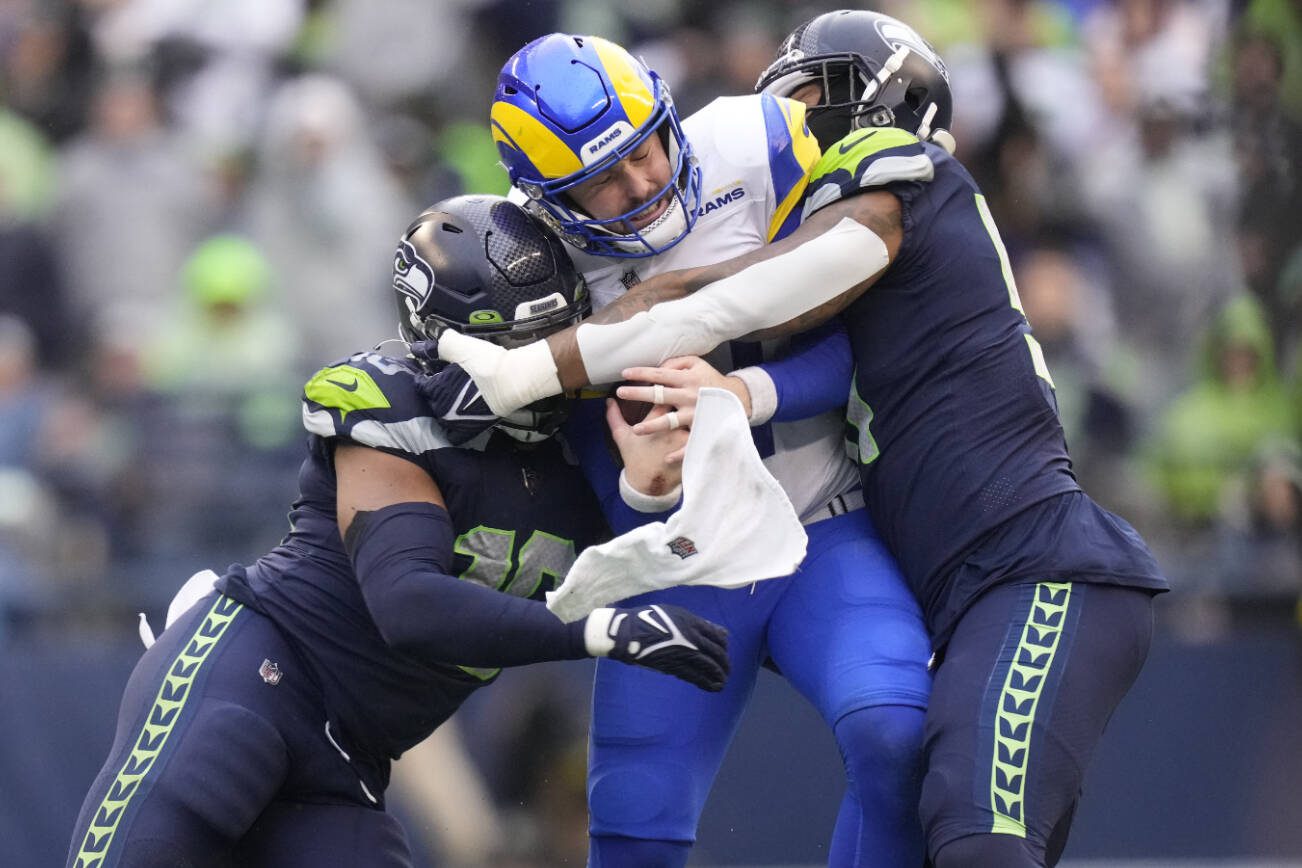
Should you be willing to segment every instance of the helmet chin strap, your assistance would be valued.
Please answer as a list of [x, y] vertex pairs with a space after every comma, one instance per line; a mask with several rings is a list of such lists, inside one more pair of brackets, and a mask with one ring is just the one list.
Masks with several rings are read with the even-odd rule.
[[938, 129], [932, 130], [931, 123], [938, 110], [938, 105], [934, 102], [930, 102], [915, 134], [921, 141], [932, 141], [952, 155], [955, 151], [956, 141], [950, 132], [944, 129]]
[[920, 140], [926, 140], [930, 137], [931, 131], [931, 122], [937, 111], [938, 107], [935, 102], [930, 102], [928, 107], [921, 120], [915, 134]]
[[542, 399], [534, 404], [528, 405], [501, 418], [495, 428], [516, 441], [529, 444], [542, 442], [551, 438], [569, 415], [565, 400], [558, 397]]
[[539, 443], [549, 439], [552, 435], [544, 433], [540, 431], [499, 424], [497, 430], [519, 442], [529, 444]]

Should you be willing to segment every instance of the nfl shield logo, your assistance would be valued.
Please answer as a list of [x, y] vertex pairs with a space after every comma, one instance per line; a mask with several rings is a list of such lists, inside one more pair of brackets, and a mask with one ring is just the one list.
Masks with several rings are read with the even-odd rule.
[[267, 685], [276, 686], [284, 675], [277, 663], [273, 662], [265, 658], [259, 668], [259, 674]]
[[672, 553], [682, 559], [698, 554], [698, 550], [693, 540], [683, 536], [680, 536], [666, 544]]

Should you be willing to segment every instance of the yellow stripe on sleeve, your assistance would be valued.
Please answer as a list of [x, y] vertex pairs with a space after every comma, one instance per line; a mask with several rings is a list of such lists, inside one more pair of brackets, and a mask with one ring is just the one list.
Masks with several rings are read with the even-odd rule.
[[806, 122], [806, 107], [803, 102], [779, 97], [776, 101], [780, 108], [787, 127], [791, 142], [789, 152], [802, 172], [802, 176], [787, 192], [780, 202], [769, 224], [767, 238], [771, 242], [781, 229], [796, 206], [801, 200], [808, 185], [812, 170], [821, 158], [821, 150], [816, 138], [809, 132]]
[[779, 99], [779, 103], [787, 120], [792, 140], [792, 150], [800, 165], [808, 174], [818, 162], [821, 156], [821, 150], [816, 138], [809, 132], [806, 121], [807, 108], [804, 103], [795, 100]]

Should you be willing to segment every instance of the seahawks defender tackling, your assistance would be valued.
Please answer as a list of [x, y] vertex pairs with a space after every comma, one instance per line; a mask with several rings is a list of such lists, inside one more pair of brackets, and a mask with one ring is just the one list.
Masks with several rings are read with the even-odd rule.
[[[1086, 767], [1108, 719], [1142, 668], [1151, 637], [1152, 596], [1168, 587], [1148, 548], [1130, 526], [1082, 493], [1072, 473], [1049, 372], [1022, 312], [1009, 260], [979, 189], [950, 153], [948, 73], [934, 51], [910, 26], [878, 13], [839, 11], [815, 17], [788, 36], [759, 89], [807, 102], [824, 151], [804, 198], [801, 228], [764, 249], [715, 266], [659, 276], [638, 288], [643, 305], [701, 290], [618, 323], [581, 326], [513, 356], [454, 337], [439, 354], [466, 366], [495, 408], [671, 355], [705, 351], [719, 341], [754, 332], [799, 330], [844, 312], [856, 372], [846, 418], [869, 509], [924, 607], [938, 661], [927, 725], [926, 774], [921, 803], [929, 857], [937, 867], [1054, 865], [1062, 853]], [[629, 371], [663, 388], [677, 383], [678, 372]], [[639, 426], [653, 431], [663, 419]]]
[[[843, 453], [841, 407], [806, 419], [769, 421], [752, 428], [756, 447], [806, 525], [809, 553], [797, 574], [748, 589], [676, 588], [635, 599], [674, 602], [729, 627], [733, 675], [722, 694], [709, 696], [599, 664], [595, 688], [589, 782], [591, 865], [683, 865], [688, 857], [704, 803], [762, 664], [770, 659], [795, 688], [815, 705], [838, 740], [849, 783], [828, 855], [832, 865], [911, 865], [922, 861], [922, 844], [916, 809], [923, 718], [930, 682], [925, 666], [929, 651], [918, 607], [863, 513], [856, 472]], [[618, 308], [626, 289], [670, 270], [706, 264], [753, 249], [789, 232], [819, 148], [804, 124], [804, 105], [768, 94], [718, 99], [680, 124], [665, 82], [625, 50], [599, 37], [552, 34], [525, 45], [503, 66], [491, 114], [492, 133], [515, 188], [513, 195], [568, 242], [599, 308]], [[785, 350], [785, 340], [764, 345], [737, 341], [723, 346], [713, 357], [718, 365], [752, 365]], [[600, 491], [614, 488], [600, 481], [610, 468], [598, 437], [578, 447], [585, 471]], [[649, 497], [625, 483], [624, 496], [650, 514], [673, 507], [677, 496]], [[649, 519], [617, 504], [607, 517], [618, 530]], [[844, 400], [848, 370], [834, 391]], [[676, 722], [655, 712], [674, 707]], [[681, 731], [687, 721], [696, 729], [689, 740]], [[590, 412], [589, 436], [601, 421]]]
[[[303, 417], [310, 436], [288, 537], [252, 565], [234, 565], [148, 649], [126, 685], [112, 751], [87, 796], [70, 845], [69, 866], [409, 866], [412, 858], [402, 829], [383, 808], [390, 761], [430, 733], [503, 666], [600, 655], [674, 675], [706, 690], [720, 690], [727, 675], [726, 630], [670, 605], [597, 610], [581, 621], [564, 624], [535, 599], [565, 575], [578, 549], [607, 535], [592, 496], [551, 433], [566, 412], [563, 399], [533, 405], [462, 447], [451, 447], [415, 387], [422, 366], [414, 360], [363, 352], [319, 371], [304, 388]], [[501, 197], [464, 197], [446, 201], [421, 215], [404, 234], [397, 250], [394, 281], [404, 338], [426, 338], [435, 326], [479, 334], [507, 346], [580, 319], [589, 307], [585, 289], [559, 242]]]

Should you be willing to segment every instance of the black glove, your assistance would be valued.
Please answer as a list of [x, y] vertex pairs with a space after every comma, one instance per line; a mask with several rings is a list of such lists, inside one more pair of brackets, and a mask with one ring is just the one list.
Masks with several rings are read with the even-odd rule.
[[588, 652], [594, 656], [606, 656], [625, 663], [653, 669], [679, 678], [707, 691], [719, 692], [723, 687], [731, 667], [727, 653], [727, 629], [680, 607], [666, 604], [613, 609], [600, 607], [591, 613], [585, 626], [585, 640]]
[[[416, 375], [416, 386], [453, 446], [462, 445], [500, 421], [491, 411], [472, 380], [458, 364], [443, 364], [433, 373]], [[425, 361], [432, 359], [434, 341], [413, 343], [412, 354]]]

